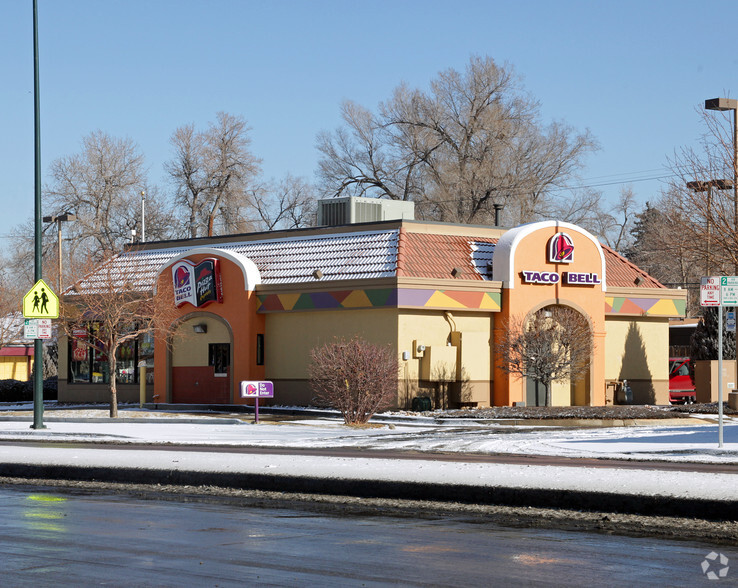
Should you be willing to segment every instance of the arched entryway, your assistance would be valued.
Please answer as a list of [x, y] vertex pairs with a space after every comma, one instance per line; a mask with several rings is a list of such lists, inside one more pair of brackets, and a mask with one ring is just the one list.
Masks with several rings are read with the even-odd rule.
[[531, 312], [527, 319], [528, 338], [527, 342], [530, 367], [530, 375], [526, 376], [526, 406], [570, 406], [591, 404], [591, 364], [593, 356], [593, 341], [591, 321], [577, 310], [564, 305], [548, 305]]
[[233, 335], [230, 327], [224, 319], [214, 314], [201, 312], [188, 315], [179, 323], [172, 341], [171, 352], [170, 398], [173, 403], [221, 404], [233, 403], [232, 367], [233, 363]]

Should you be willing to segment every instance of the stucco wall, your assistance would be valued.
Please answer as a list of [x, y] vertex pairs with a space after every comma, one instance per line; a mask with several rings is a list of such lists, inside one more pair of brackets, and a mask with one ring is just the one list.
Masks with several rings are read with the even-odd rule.
[[[227, 327], [222, 321], [212, 317], [200, 315], [190, 318], [179, 325], [177, 333], [183, 333], [181, 337], [175, 337], [174, 348], [172, 352], [172, 367], [186, 366], [190, 367], [201, 366], [207, 366], [209, 358], [208, 353], [210, 343], [231, 343], [231, 335]], [[195, 333], [193, 329], [194, 325], [206, 325], [207, 333]]]
[[[401, 381], [399, 405], [411, 404], [413, 396], [429, 395], [436, 406], [460, 403], [486, 406], [490, 404], [491, 385], [491, 336], [494, 319], [492, 313], [465, 313], [453, 311], [448, 321], [444, 316], [444, 312], [439, 310], [424, 310], [420, 311], [402, 310], [399, 317], [398, 334], [398, 349], [400, 353], [407, 351], [410, 359], [401, 362]], [[453, 329], [460, 334], [460, 359], [460, 380], [454, 385], [447, 386], [445, 382], [456, 379], [458, 370], [453, 358], [454, 352], [448, 349], [448, 344], [458, 345], [459, 341], [451, 333]], [[417, 345], [426, 345], [426, 351], [418, 352]]]
[[310, 403], [312, 396], [307, 378], [307, 371], [310, 360], [310, 351], [317, 346], [331, 341], [337, 336], [349, 338], [355, 334], [373, 343], [384, 345], [390, 343], [396, 351], [397, 313], [396, 309], [363, 309], [350, 311], [313, 311], [266, 314], [265, 357], [266, 379], [273, 381], [275, 385], [275, 397], [272, 403], [277, 404], [293, 403], [306, 405]]
[[27, 381], [29, 378], [29, 358], [25, 356], [2, 356], [0, 359], [0, 379], [13, 379], [21, 381]]
[[605, 355], [605, 379], [610, 381], [627, 379], [633, 391], [635, 404], [668, 404], [668, 319], [640, 317], [606, 317]]

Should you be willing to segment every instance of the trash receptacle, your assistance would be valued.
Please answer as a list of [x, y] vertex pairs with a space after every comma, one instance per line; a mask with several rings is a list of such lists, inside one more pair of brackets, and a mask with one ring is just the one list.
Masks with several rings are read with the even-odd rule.
[[426, 396], [421, 396], [413, 398], [412, 403], [412, 410], [416, 412], [423, 412], [431, 410], [431, 401], [430, 397]]

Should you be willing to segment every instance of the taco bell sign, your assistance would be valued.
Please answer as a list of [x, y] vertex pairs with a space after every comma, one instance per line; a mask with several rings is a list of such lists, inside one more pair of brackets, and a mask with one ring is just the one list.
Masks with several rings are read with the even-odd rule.
[[172, 266], [172, 272], [175, 306], [179, 307], [188, 302], [197, 308], [202, 307], [212, 302], [222, 302], [222, 293], [219, 263], [217, 259], [209, 258], [196, 264], [186, 259], [178, 262]]
[[240, 381], [240, 394], [241, 398], [272, 398], [274, 394], [273, 382], [269, 381]]

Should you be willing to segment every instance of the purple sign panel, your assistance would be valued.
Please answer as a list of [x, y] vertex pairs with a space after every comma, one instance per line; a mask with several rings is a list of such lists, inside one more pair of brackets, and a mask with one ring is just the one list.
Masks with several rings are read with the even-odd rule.
[[273, 383], [270, 381], [240, 381], [240, 394], [241, 398], [272, 398], [274, 395]]

